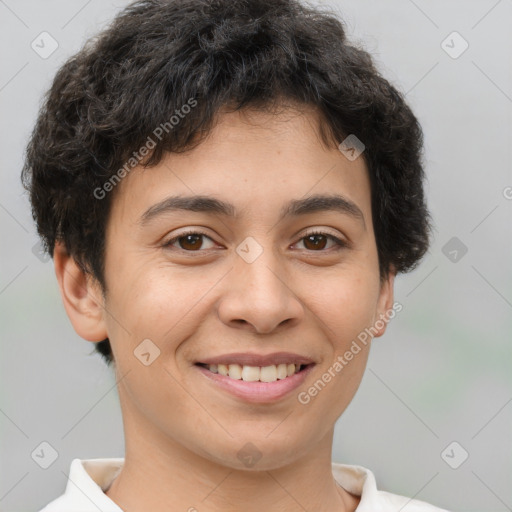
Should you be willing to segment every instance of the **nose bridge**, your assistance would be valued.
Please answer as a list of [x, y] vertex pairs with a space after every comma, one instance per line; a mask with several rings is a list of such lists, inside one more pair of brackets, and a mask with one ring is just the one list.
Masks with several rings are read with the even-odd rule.
[[285, 294], [283, 279], [279, 277], [279, 273], [282, 266], [278, 256], [274, 252], [270, 241], [271, 237], [267, 237], [267, 242], [265, 247], [261, 244], [253, 237], [248, 237], [235, 249], [239, 258], [236, 261], [234, 270], [237, 278], [243, 286], [244, 294], [251, 294], [256, 301], [260, 296], [268, 303], [282, 299]]
[[302, 306], [292, 288], [287, 282], [283, 265], [277, 253], [269, 246], [265, 247], [252, 237], [247, 237], [236, 249], [236, 255], [228, 286], [225, 290], [219, 309], [219, 315], [225, 323], [235, 323], [239, 325], [241, 320], [251, 325], [259, 332], [269, 332], [286, 320], [290, 321], [295, 320], [302, 316]]

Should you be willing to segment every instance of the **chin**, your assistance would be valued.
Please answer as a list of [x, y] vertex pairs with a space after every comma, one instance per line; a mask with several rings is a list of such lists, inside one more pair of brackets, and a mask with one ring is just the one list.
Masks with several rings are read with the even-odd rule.
[[307, 454], [310, 449], [306, 439], [292, 438], [284, 429], [280, 436], [262, 433], [252, 435], [246, 431], [242, 436], [228, 439], [228, 444], [217, 450], [209, 450], [205, 456], [213, 462], [233, 470], [266, 471], [278, 469], [293, 463], [299, 458]]

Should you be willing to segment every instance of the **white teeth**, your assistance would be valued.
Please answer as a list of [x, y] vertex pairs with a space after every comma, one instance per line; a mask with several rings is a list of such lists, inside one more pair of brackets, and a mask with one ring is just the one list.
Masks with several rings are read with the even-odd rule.
[[239, 380], [242, 379], [242, 368], [240, 365], [236, 364], [230, 364], [228, 368], [229, 368], [228, 376], [233, 379]]
[[256, 381], [260, 380], [260, 367], [245, 366], [244, 364], [242, 372], [242, 380], [250, 382]]
[[277, 367], [277, 379], [283, 379], [287, 377], [287, 364], [279, 364]]
[[209, 370], [214, 373], [229, 377], [236, 380], [241, 380], [249, 382], [261, 381], [262, 382], [274, 382], [292, 376], [300, 370], [301, 365], [292, 363], [288, 364], [283, 363], [278, 365], [270, 365], [265, 367], [243, 366], [236, 364], [231, 364], [227, 365], [221, 364], [208, 366]]
[[273, 382], [277, 380], [277, 366], [274, 365], [270, 366], [262, 367], [260, 371], [260, 380], [263, 382]]

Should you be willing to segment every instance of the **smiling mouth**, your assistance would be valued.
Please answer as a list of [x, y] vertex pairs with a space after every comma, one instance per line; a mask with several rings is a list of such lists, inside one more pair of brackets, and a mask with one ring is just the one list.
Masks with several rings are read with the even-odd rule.
[[210, 371], [210, 372], [219, 374], [234, 380], [241, 380], [247, 382], [274, 382], [278, 380], [283, 380], [303, 371], [313, 364], [300, 364], [286, 363], [275, 365], [271, 365], [263, 367], [234, 364], [214, 364], [196, 363], [197, 366], [200, 366]]

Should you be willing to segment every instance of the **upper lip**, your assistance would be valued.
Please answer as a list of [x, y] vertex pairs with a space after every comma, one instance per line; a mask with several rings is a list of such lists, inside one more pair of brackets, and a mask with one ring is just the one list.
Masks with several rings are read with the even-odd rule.
[[277, 352], [274, 353], [263, 355], [252, 353], [231, 353], [203, 359], [197, 361], [196, 364], [199, 363], [210, 365], [221, 364], [238, 364], [242, 366], [247, 366], [262, 367], [283, 364], [298, 364], [307, 365], [314, 362], [312, 359], [298, 354], [287, 352]]

